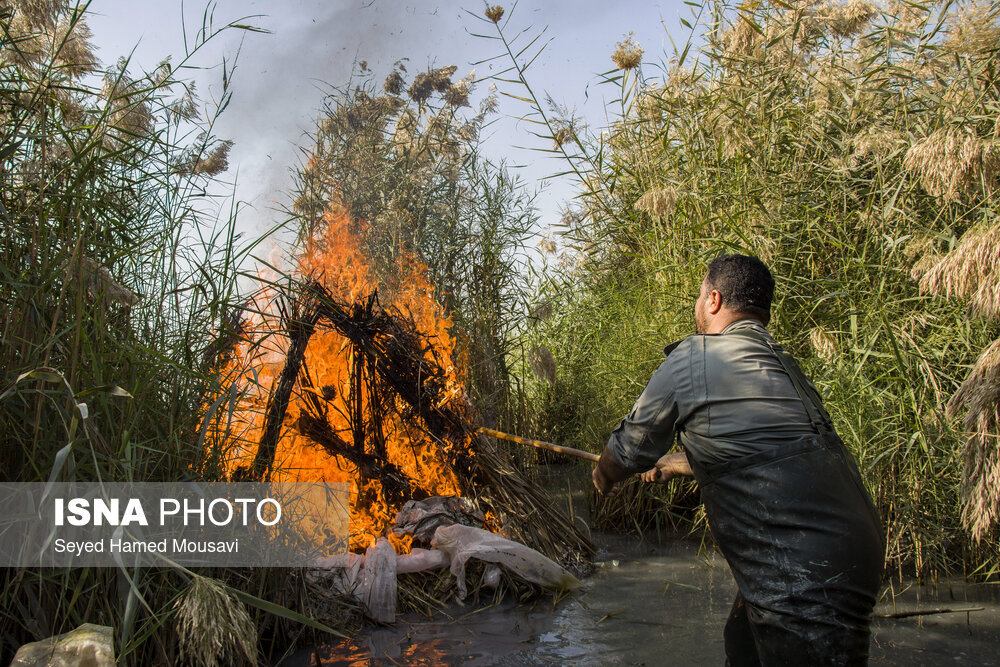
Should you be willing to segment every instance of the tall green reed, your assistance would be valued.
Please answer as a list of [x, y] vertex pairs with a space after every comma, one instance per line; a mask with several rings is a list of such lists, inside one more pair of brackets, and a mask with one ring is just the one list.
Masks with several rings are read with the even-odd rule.
[[[225, 169], [230, 143], [213, 136], [214, 121], [231, 99], [230, 72], [226, 65], [218, 103], [206, 105], [179, 73], [193, 66], [195, 53], [224, 30], [259, 30], [242, 22], [216, 23], [209, 4], [180, 62], [163, 61], [152, 72], [134, 75], [127, 57], [102, 70], [92, 53], [86, 21], [89, 5], [57, 1], [6, 3], [0, 10], [0, 301], [5, 316], [0, 337], [0, 383], [0, 475], [4, 481], [182, 481], [200, 475], [191, 464], [202, 458], [198, 429], [204, 396], [212, 384], [212, 340], [242, 300], [237, 279], [253, 245], [236, 232], [236, 206], [220, 218], [216, 212], [225, 203], [205, 194], [210, 182]], [[7, 570], [3, 574], [0, 655], [9, 660], [18, 644], [69, 630], [83, 622], [113, 625], [122, 664], [173, 664], [179, 651], [173, 603], [200, 575], [167, 569]], [[330, 629], [278, 605], [277, 600], [303, 609], [303, 583], [287, 572], [219, 570], [215, 587], [240, 600], [228, 605], [240, 619], [238, 605], [250, 605], [262, 636], [288, 645], [291, 628]], [[202, 618], [188, 628], [214, 629], [240, 639], [238, 655], [247, 654], [245, 633], [230, 634], [217, 619]]]
[[[612, 121], [602, 134], [575, 132], [577, 154], [566, 156], [581, 190], [561, 240], [565, 257], [545, 298], [556, 304], [553, 318], [537, 328], [538, 343], [548, 347], [557, 363], [556, 385], [534, 383], [540, 422], [558, 436], [599, 447], [658, 362], [659, 347], [691, 331], [691, 306], [709, 259], [729, 251], [759, 255], [779, 281], [772, 328], [816, 380], [845, 439], [858, 458], [886, 521], [890, 563], [899, 573], [995, 572], [1000, 554], [984, 532], [993, 529], [989, 513], [970, 511], [983, 487], [970, 478], [970, 457], [992, 466], [988, 437], [977, 450], [966, 444], [963, 429], [945, 408], [978, 355], [999, 333], [994, 320], [968, 316], [964, 305], [935, 295], [940, 292], [978, 297], [949, 276], [993, 276], [985, 245], [955, 258], [968, 230], [991, 229], [997, 172], [994, 156], [997, 112], [994, 86], [996, 6], [949, 3], [775, 3], [736, 6], [714, 1], [690, 7], [690, 39], [658, 64], [639, 59], [636, 44], [620, 43], [613, 70], [600, 76], [619, 93], [608, 109]], [[525, 73], [536, 55], [524, 47], [534, 36], [523, 32], [508, 41], [506, 25], [499, 23], [496, 37], [512, 64], [507, 88], [528, 105], [528, 116], [543, 121], [542, 139], [558, 143], [557, 122], [543, 118], [543, 108]], [[629, 513], [612, 517], [620, 525], [637, 522]], [[995, 423], [973, 420], [973, 426], [995, 430]], [[968, 267], [971, 257], [979, 258], [978, 273]]]

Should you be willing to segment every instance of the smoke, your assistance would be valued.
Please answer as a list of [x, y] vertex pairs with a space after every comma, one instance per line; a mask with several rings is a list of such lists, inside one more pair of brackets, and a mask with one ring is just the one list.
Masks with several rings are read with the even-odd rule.
[[[280, 3], [267, 0], [217, 0], [212, 16], [216, 27], [234, 20], [268, 29], [272, 35], [229, 30], [195, 58], [187, 75], [196, 80], [203, 104], [217, 102], [222, 93], [223, 59], [230, 70], [232, 100], [214, 129], [218, 137], [234, 141], [224, 179], [236, 181], [236, 198], [250, 205], [241, 214], [241, 230], [257, 235], [283, 219], [274, 209], [289, 205], [293, 171], [303, 160], [300, 146], [306, 146], [325, 93], [348, 82], [362, 60], [381, 82], [396, 61], [407, 58], [408, 84], [418, 72], [455, 63], [460, 78], [473, 68], [471, 64], [500, 54], [499, 45], [470, 35], [485, 29], [457, 3], [400, 3], [388, 0], [286, 0]], [[545, 3], [517, 7], [516, 24], [540, 30], [548, 24], [553, 40], [532, 68], [533, 82], [556, 99], [580, 106], [582, 116], [593, 116], [592, 128], [604, 123], [601, 96], [615, 93], [590, 85], [596, 73], [608, 70], [615, 42], [632, 29], [641, 43], [653, 47], [667, 42], [659, 19], [678, 12], [643, 0], [618, 5], [588, 1], [568, 13]], [[176, 64], [184, 52], [179, 3], [138, 3], [131, 0], [93, 0], [91, 25], [100, 60], [107, 63], [134, 50], [133, 67], [151, 71], [169, 53]], [[493, 125], [485, 147], [492, 156], [529, 164], [521, 174], [530, 183], [565, 167], [510, 147], [531, 142], [513, 119]], [[558, 205], [572, 196], [571, 183], [565, 182], [541, 198], [543, 225], [559, 220]], [[203, 7], [188, 3], [185, 18], [189, 40], [202, 25]], [[504, 61], [478, 65], [479, 80], [508, 66]], [[526, 108], [502, 107], [501, 113], [522, 117]], [[487, 91], [481, 85], [472, 98], [473, 107]], [[213, 194], [228, 195], [232, 188], [218, 187]], [[678, 27], [670, 33], [681, 37], [683, 31]]]

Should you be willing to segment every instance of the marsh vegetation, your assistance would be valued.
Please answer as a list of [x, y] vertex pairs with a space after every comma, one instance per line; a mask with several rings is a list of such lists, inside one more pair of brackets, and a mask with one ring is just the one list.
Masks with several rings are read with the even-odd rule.
[[[411, 73], [405, 60], [379, 74], [358, 63], [354, 79], [328, 93], [287, 207], [274, 221], [297, 232], [286, 265], [261, 269], [250, 260], [261, 241], [236, 234], [238, 211], [205, 195], [226, 167], [230, 142], [213, 134], [213, 121], [229, 102], [228, 79], [218, 103], [200, 101], [182, 66], [204, 43], [225, 30], [257, 30], [244, 22], [214, 25], [208, 11], [185, 56], [140, 75], [127, 59], [102, 67], [90, 49], [86, 4], [17, 1], [0, 5], [0, 303], [3, 307], [1, 425], [3, 481], [225, 479], [226, 471], [206, 454], [206, 417], [225, 416], [227, 386], [220, 368], [248, 318], [269, 314], [256, 287], [291, 289], [322, 272], [297, 260], [326, 248], [332, 212], [347, 222], [381, 295], [390, 301], [419, 270], [450, 329], [469, 402], [482, 425], [598, 451], [662, 357], [662, 346], [692, 332], [692, 306], [708, 260], [728, 251], [759, 255], [779, 280], [772, 329], [817, 382], [842, 437], [854, 452], [886, 522], [889, 566], [897, 575], [995, 577], [1000, 567], [996, 525], [1000, 508], [1000, 225], [996, 220], [1000, 181], [1000, 2], [780, 0], [738, 6], [716, 1], [687, 5], [676, 50], [654, 55], [626, 36], [609, 56], [607, 127], [591, 128], [544, 96], [530, 69], [545, 41], [519, 25], [519, 12], [491, 6], [474, 26], [507, 69], [481, 81], [450, 66]], [[143, 570], [4, 570], [0, 628], [4, 656], [17, 645], [94, 621], [114, 625], [118, 652], [126, 663], [249, 663], [360, 622], [357, 610], [343, 600], [316, 600], [296, 572]], [[482, 149], [481, 134], [497, 112], [497, 97], [475, 92], [492, 84], [580, 187], [557, 228], [538, 230], [533, 191]], [[595, 526], [619, 530], [706, 534], [693, 486], [676, 484], [659, 490], [630, 483], [618, 499], [594, 505]], [[517, 454], [525, 471], [544, 459], [532, 452]]]
[[[1000, 450], [997, 446], [997, 200], [998, 170], [997, 5], [993, 3], [852, 1], [848, 2], [764, 2], [750, 6], [711, 2], [688, 8], [688, 39], [662, 56], [646, 54], [629, 37], [621, 42], [603, 82], [616, 92], [610, 125], [598, 133], [545, 105], [532, 87], [524, 36], [500, 21], [495, 37], [511, 56], [511, 91], [527, 101], [526, 117], [536, 122], [580, 184], [580, 194], [556, 231], [550, 281], [543, 297], [554, 313], [529, 335], [555, 362], [555, 374], [535, 384], [532, 404], [539, 431], [559, 441], [601, 443], [660, 361], [662, 345], [692, 332], [692, 307], [708, 259], [732, 251], [761, 256], [779, 281], [772, 330], [816, 379], [841, 434], [861, 464], [888, 528], [888, 563], [897, 573], [924, 576], [947, 572], [993, 576], [999, 563], [995, 535]], [[704, 530], [697, 511], [678, 512], [635, 484], [622, 502], [598, 508], [604, 527], [639, 529], [687, 521]], [[690, 509], [690, 488], [676, 488], [666, 494]]]

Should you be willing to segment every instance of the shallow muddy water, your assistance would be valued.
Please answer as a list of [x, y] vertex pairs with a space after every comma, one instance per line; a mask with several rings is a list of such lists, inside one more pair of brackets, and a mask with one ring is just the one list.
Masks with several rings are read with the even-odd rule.
[[[416, 615], [401, 615], [393, 628], [369, 627], [352, 640], [304, 649], [281, 663], [281, 667], [468, 665], [472, 667], [506, 667], [552, 665], [672, 665], [724, 665], [723, 628], [737, 589], [724, 559], [710, 546], [673, 538], [656, 544], [633, 537], [595, 534], [593, 538], [599, 550], [595, 572], [584, 580], [585, 587], [554, 606], [549, 598], [529, 606], [510, 604], [482, 609], [454, 606], [432, 620]], [[872, 627], [871, 664], [887, 666], [1000, 665], [1000, 585], [968, 584], [956, 577], [930, 586], [894, 582], [884, 588]], [[579, 517], [587, 515], [584, 491], [589, 485], [590, 469], [586, 466], [546, 466], [544, 484]], [[890, 614], [947, 609], [975, 609], [983, 610], [896, 618], [878, 618]]]
[[[510, 604], [479, 610], [455, 606], [433, 620], [413, 615], [402, 616], [393, 628], [368, 628], [350, 642], [323, 645], [301, 651], [281, 664], [286, 667], [424, 665], [521, 666], [561, 664], [586, 665], [724, 665], [723, 626], [736, 589], [724, 559], [714, 553], [700, 553], [698, 544], [679, 540], [656, 545], [619, 537], [598, 535], [600, 565], [585, 581], [586, 587], [553, 607], [551, 600], [543, 600], [531, 607]], [[932, 588], [912, 585], [903, 591], [898, 584], [886, 590], [876, 615], [920, 610], [985, 608], [980, 611], [891, 619], [879, 618], [873, 623], [872, 665], [1000, 665], [1000, 586], [968, 585], [955, 579]]]

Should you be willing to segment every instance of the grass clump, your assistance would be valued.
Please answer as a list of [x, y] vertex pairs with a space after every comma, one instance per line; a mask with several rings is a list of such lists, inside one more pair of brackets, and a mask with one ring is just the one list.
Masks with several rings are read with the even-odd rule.
[[[215, 667], [220, 664], [232, 664], [238, 656], [250, 663], [256, 663], [257, 629], [244, 604], [217, 582], [201, 576], [195, 576], [176, 606], [175, 618], [181, 649], [180, 656], [183, 661], [208, 667]], [[229, 660], [222, 662], [231, 653]]]

